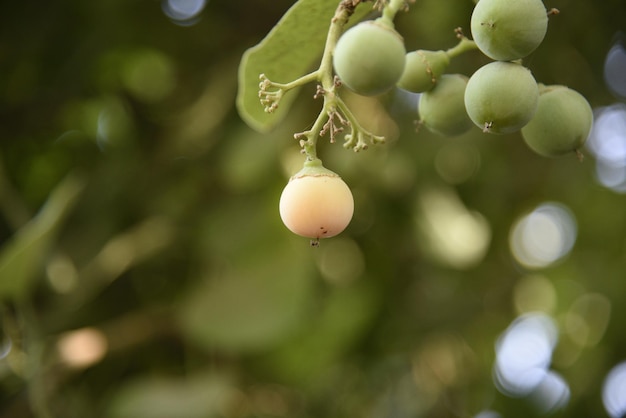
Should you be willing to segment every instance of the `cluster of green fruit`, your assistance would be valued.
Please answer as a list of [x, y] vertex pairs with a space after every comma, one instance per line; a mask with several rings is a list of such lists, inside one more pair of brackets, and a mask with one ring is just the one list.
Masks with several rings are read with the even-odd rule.
[[[538, 47], [546, 35], [549, 15], [557, 11], [548, 12], [541, 0], [479, 0], [471, 16], [472, 41], [458, 32], [460, 43], [454, 49], [435, 51], [418, 50], [407, 53], [403, 39], [385, 13], [378, 19], [359, 23], [341, 35], [332, 52], [332, 66], [341, 83], [357, 94], [365, 96], [376, 96], [397, 87], [420, 94], [418, 109], [421, 124], [433, 132], [447, 136], [460, 135], [476, 125], [486, 133], [501, 134], [520, 132], [529, 147], [540, 155], [553, 157], [579, 152], [591, 129], [593, 118], [591, 107], [581, 94], [565, 86], [548, 86], [537, 83], [530, 70], [520, 62]], [[320, 239], [337, 235], [347, 227], [353, 215], [354, 203], [350, 189], [337, 174], [323, 167], [321, 161], [315, 157], [307, 160], [303, 169], [291, 178], [281, 195], [280, 204], [281, 219], [292, 232], [312, 239], [313, 245]], [[467, 50], [476, 48], [493, 60], [476, 71], [469, 77], [462, 74], [446, 74], [450, 59]]]
[[359, 95], [378, 95], [396, 86], [415, 93], [421, 93], [418, 106], [420, 122], [430, 130], [445, 136], [459, 135], [467, 131], [475, 124], [487, 133], [504, 134], [520, 131], [527, 144], [540, 155], [553, 157], [578, 152], [589, 134], [593, 118], [591, 108], [585, 98], [577, 92], [564, 86], [545, 86], [537, 83], [530, 70], [521, 64], [521, 59], [533, 52], [541, 43], [546, 35], [549, 13], [541, 0], [479, 0], [471, 16], [471, 33], [476, 47], [493, 61], [480, 68], [470, 77], [460, 74], [445, 74], [451, 58], [450, 51], [433, 51], [419, 50], [406, 52], [402, 37], [383, 19], [363, 22], [350, 29], [341, 37], [334, 51], [334, 68], [342, 82]]

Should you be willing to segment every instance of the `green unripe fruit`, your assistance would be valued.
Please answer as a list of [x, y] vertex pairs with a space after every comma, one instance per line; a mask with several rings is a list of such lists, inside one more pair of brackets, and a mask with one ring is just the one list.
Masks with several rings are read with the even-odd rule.
[[371, 96], [383, 93], [396, 85], [404, 70], [406, 51], [402, 37], [392, 28], [379, 21], [364, 21], [347, 30], [340, 38], [333, 53], [333, 64], [336, 72], [343, 84], [358, 94], [366, 96]]
[[432, 132], [445, 136], [455, 136], [466, 132], [474, 125], [469, 117], [465, 109], [464, 100], [465, 89], [469, 78], [460, 74], [444, 74], [439, 80], [436, 86], [431, 90], [421, 94], [418, 106], [420, 118], [420, 122]]
[[593, 113], [591, 107], [585, 97], [573, 90], [564, 86], [546, 86], [541, 89], [537, 110], [534, 116], [530, 121], [521, 131], [524, 140], [531, 149], [540, 155], [548, 157], [556, 157], [579, 151], [589, 135], [593, 122]]
[[280, 198], [279, 209], [280, 217], [287, 228], [295, 234], [313, 239], [326, 238], [334, 236], [342, 232], [348, 225], [352, 218], [354, 210], [354, 202], [352, 194], [349, 188], [339, 175], [323, 167], [320, 159], [307, 162], [302, 170], [292, 176], [282, 193]]
[[406, 63], [401, 77], [396, 86], [414, 93], [421, 93], [432, 89], [436, 84], [440, 76], [444, 73], [448, 66], [450, 61], [448, 54], [442, 50], [438, 51], [416, 50], [406, 54]]
[[470, 24], [472, 36], [478, 47], [484, 54], [495, 60], [507, 61], [520, 59], [528, 55], [536, 49], [543, 40], [547, 31], [548, 15], [542, 0], [480, 0], [476, 5], [473, 11]]
[[496, 61], [485, 65], [477, 70], [470, 78], [467, 85], [464, 98], [466, 110], [471, 120], [485, 132], [499, 134], [511, 133], [519, 130], [528, 123], [535, 113], [537, 106], [539, 94], [537, 83], [529, 70], [520, 64]]

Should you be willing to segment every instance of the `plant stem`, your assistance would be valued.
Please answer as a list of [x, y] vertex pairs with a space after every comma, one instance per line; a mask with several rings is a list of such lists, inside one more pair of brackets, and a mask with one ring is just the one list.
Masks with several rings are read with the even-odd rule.
[[348, 21], [350, 14], [347, 9], [346, 9], [340, 5], [337, 10], [333, 18], [328, 32], [324, 49], [319, 69], [318, 70], [319, 79], [325, 91], [334, 91], [333, 69], [332, 58], [334, 50], [338, 40], [342, 33], [343, 28]]
[[308, 139], [303, 142], [303, 148], [308, 159], [312, 160], [317, 159], [316, 146], [319, 133], [328, 117], [328, 110], [333, 104], [336, 99], [336, 95], [335, 91], [336, 87], [334, 79], [332, 58], [335, 47], [343, 31], [345, 25], [348, 21], [353, 12], [346, 4], [342, 1], [337, 8], [335, 14], [332, 19], [328, 32], [319, 68], [313, 73], [321, 84], [324, 94], [323, 93], [324, 104], [322, 109], [311, 129], [298, 136], [304, 136]]
[[317, 70], [302, 76], [295, 80], [288, 83], [273, 83], [273, 86], [281, 89], [285, 91], [285, 92], [294, 88], [308, 83], [319, 79], [319, 70]]
[[356, 126], [357, 130], [361, 130], [360, 128], [360, 124], [357, 119], [356, 117], [345, 103], [344, 101], [339, 98], [337, 98], [337, 106], [338, 108], [343, 114], [353, 128], [353, 130]]
[[[319, 68], [315, 71], [305, 76], [306, 79], [314, 78], [321, 84], [318, 88], [318, 93], [324, 101], [321, 111], [310, 129], [294, 135], [295, 139], [300, 139], [300, 143], [308, 161], [317, 159], [316, 147], [319, 136], [329, 132], [331, 142], [335, 141], [333, 136], [342, 129], [336, 127], [334, 118], [338, 116], [340, 125], [350, 125], [352, 130], [351, 138], [358, 138], [355, 150], [367, 148], [367, 144], [363, 142], [364, 138], [372, 142], [383, 142], [384, 138], [372, 134], [362, 128], [356, 118], [341, 99], [336, 91], [340, 85], [335, 78], [333, 70], [333, 54], [338, 41], [343, 32], [345, 26], [354, 12], [354, 9], [362, 2], [359, 0], [342, 0], [339, 4], [331, 21], [327, 36]], [[391, 0], [385, 8], [387, 19], [391, 18], [404, 6], [404, 0]], [[338, 109], [346, 117], [345, 121], [337, 111]]]
[[384, 7], [383, 11], [382, 18], [386, 23], [391, 24], [391, 27], [393, 27], [393, 21], [396, 15], [404, 6], [405, 0], [390, 0], [390, 2]]
[[477, 46], [475, 42], [465, 37], [462, 37], [457, 45], [445, 51], [450, 58], [458, 56], [468, 51], [477, 49]]
[[303, 136], [307, 138], [306, 140], [301, 143], [308, 160], [314, 160], [318, 159], [316, 149], [317, 139], [322, 128], [328, 116], [325, 110], [326, 106], [325, 105], [310, 130], [306, 131], [301, 134], [295, 134], [296, 139]]

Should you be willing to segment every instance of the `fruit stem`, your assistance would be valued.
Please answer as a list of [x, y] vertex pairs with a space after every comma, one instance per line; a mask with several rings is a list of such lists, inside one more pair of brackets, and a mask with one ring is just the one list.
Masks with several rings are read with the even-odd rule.
[[446, 52], [451, 59], [462, 54], [468, 51], [477, 49], [477, 44], [460, 33], [458, 36], [460, 40], [458, 44], [450, 49], [446, 50]]
[[406, 3], [405, 0], [391, 0], [384, 6], [383, 10], [381, 20], [392, 28], [394, 27], [393, 21], [395, 17], [398, 12], [406, 7]]
[[312, 160], [307, 157], [305, 161], [301, 170], [292, 176], [292, 179], [301, 177], [306, 176], [322, 176], [339, 177], [336, 173], [324, 167], [323, 163], [320, 159], [316, 159]]
[[548, 17], [560, 14], [560, 10], [555, 8], [551, 8], [547, 13], [547, 15]]
[[[259, 98], [267, 113], [272, 113], [277, 108], [282, 97], [287, 91], [310, 82], [317, 81], [321, 83], [322, 90], [324, 93], [325, 102], [328, 96], [334, 95], [334, 83], [332, 59], [332, 55], [336, 44], [342, 32], [343, 28], [353, 13], [360, 0], [342, 0], [338, 6], [332, 19], [326, 40], [324, 49], [319, 68], [316, 70], [288, 83], [277, 83], [270, 80], [263, 74], [260, 75], [259, 93]], [[315, 154], [315, 144], [317, 135], [308, 135], [310, 144], [309, 150], [304, 150], [308, 154], [310, 149]], [[297, 137], [302, 135], [296, 134]]]
[[582, 163], [584, 160], [584, 154], [580, 149], [576, 149], [575, 152], [576, 156], [578, 159], [578, 161]]
[[303, 151], [307, 157], [307, 159], [313, 161], [318, 159], [317, 154], [316, 148], [317, 140], [319, 133], [322, 129], [327, 117], [326, 111], [322, 110], [318, 116], [310, 130], [294, 134], [294, 139], [300, 139], [300, 144], [303, 149]]
[[324, 103], [319, 115], [310, 130], [293, 135], [297, 139], [301, 139], [300, 143], [304, 152], [309, 160], [316, 160], [317, 156], [316, 147], [318, 138], [323, 128], [336, 97], [335, 91], [337, 87], [333, 73], [333, 64], [332, 60], [335, 47], [343, 31], [344, 27], [353, 13], [356, 6], [361, 2], [345, 1], [340, 2], [331, 21], [326, 40], [319, 68], [314, 72], [316, 79], [322, 84], [317, 88], [323, 97]]
[[345, 102], [338, 97], [336, 97], [335, 101], [338, 109], [342, 112], [351, 128], [351, 133], [345, 137], [346, 141], [343, 147], [352, 149], [356, 152], [367, 149], [370, 143], [375, 144], [384, 143], [386, 139], [382, 136], [377, 136], [363, 128], [356, 117], [345, 103]]
[[[374, 143], [384, 142], [384, 138], [370, 133], [361, 127], [353, 114], [337, 93], [337, 89], [342, 85], [335, 77], [333, 71], [333, 56], [334, 50], [345, 26], [354, 12], [354, 9], [362, 2], [358, 0], [342, 0], [339, 4], [331, 21], [326, 40], [319, 68], [315, 71], [303, 77], [310, 81], [316, 80], [320, 82], [315, 97], [323, 97], [324, 103], [319, 115], [309, 130], [294, 134], [295, 139], [300, 139], [300, 144], [308, 160], [317, 160], [316, 146], [319, 136], [329, 132], [331, 142], [334, 142], [334, 135], [341, 131], [342, 127], [335, 124], [336, 117], [341, 125], [351, 125], [352, 133], [346, 136], [346, 147], [352, 148], [356, 151], [367, 148], [367, 141]], [[404, 0], [391, 0], [384, 9], [393, 8], [389, 13], [394, 14], [404, 6]], [[345, 120], [341, 115], [345, 115]]]
[[261, 104], [265, 106], [265, 112], [271, 113], [277, 109], [281, 99], [285, 93], [292, 89], [316, 80], [319, 78], [319, 70], [307, 74], [287, 83], [279, 83], [269, 80], [265, 74], [260, 75], [259, 93], [258, 93]]
[[353, 11], [345, 6], [341, 1], [333, 17], [329, 28], [321, 61], [318, 71], [319, 79], [325, 91], [334, 90], [333, 68], [332, 59], [333, 53], [336, 45], [345, 25], [348, 21]]

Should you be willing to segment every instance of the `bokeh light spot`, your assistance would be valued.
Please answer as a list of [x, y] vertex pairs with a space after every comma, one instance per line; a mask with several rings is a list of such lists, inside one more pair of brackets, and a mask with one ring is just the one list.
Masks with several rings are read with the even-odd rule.
[[0, 360], [1, 360], [7, 357], [11, 351], [13, 347], [13, 343], [11, 338], [7, 335], [5, 334], [1, 336], [0, 337]]
[[574, 244], [577, 233], [577, 226], [574, 218], [570, 211], [564, 206], [556, 203], [546, 203], [539, 206], [530, 213], [517, 220], [513, 226], [509, 239], [510, 247], [513, 255], [518, 262], [527, 268], [542, 268], [546, 267], [562, 258], [570, 252]]
[[174, 64], [170, 57], [159, 51], [154, 49], [139, 50], [128, 57], [121, 74], [123, 83], [127, 89], [137, 100], [147, 103], [153, 103], [158, 102], [166, 98], [174, 88], [176, 82], [174, 72]]
[[57, 255], [50, 260], [46, 267], [46, 271], [49, 283], [55, 291], [62, 294], [67, 293], [74, 289], [78, 283], [78, 273], [74, 264], [70, 258], [64, 255]]
[[162, 0], [162, 9], [165, 15], [169, 17], [174, 22], [184, 26], [190, 26], [196, 23], [200, 14], [206, 6], [206, 0]]
[[549, 316], [538, 313], [533, 313], [518, 317], [505, 331], [498, 340], [496, 344], [496, 360], [494, 368], [494, 377], [496, 385], [500, 391], [507, 395], [516, 397], [529, 395], [546, 377], [551, 362], [552, 354], [558, 338], [558, 331], [554, 322]]
[[572, 341], [582, 347], [591, 346], [596, 345], [601, 339], [605, 332], [609, 322], [611, 310], [611, 303], [609, 299], [601, 294], [592, 293], [580, 296], [572, 305], [565, 317], [565, 329]]
[[106, 337], [103, 332], [97, 329], [89, 327], [68, 332], [59, 338], [57, 345], [58, 353], [62, 361], [70, 367], [79, 368], [83, 368], [88, 367], [98, 362], [105, 356], [108, 349], [108, 342]]
[[599, 183], [604, 186], [618, 193], [622, 193], [626, 192], [626, 104], [616, 104], [614, 105], [596, 109], [594, 123], [589, 139], [587, 142], [587, 147], [596, 158], [596, 176]]
[[450, 333], [428, 335], [422, 342], [420, 347], [414, 355], [412, 360], [413, 377], [418, 387], [432, 396], [436, 396], [449, 387], [453, 387], [467, 380], [470, 374], [474, 359], [474, 353], [466, 342], [461, 336]]
[[120, 107], [116, 107], [114, 108], [110, 107], [105, 109], [99, 114], [97, 126], [97, 137], [99, 145], [105, 146], [119, 138], [112, 132], [116, 129], [118, 116], [123, 115], [124, 110]]
[[457, 195], [453, 189], [441, 188], [424, 189], [418, 198], [418, 207], [416, 222], [424, 252], [440, 262], [458, 269], [465, 269], [477, 265], [484, 257], [491, 241], [491, 228], [486, 219], [479, 213], [468, 209]]
[[435, 159], [435, 167], [438, 173], [444, 180], [450, 184], [460, 184], [470, 179], [473, 174], [477, 172], [480, 166], [480, 154], [475, 146], [461, 143], [444, 145], [437, 153]]
[[545, 414], [552, 413], [566, 406], [570, 398], [571, 391], [569, 386], [562, 376], [551, 370], [546, 373], [545, 377], [535, 389], [532, 394], [532, 400], [535, 406], [540, 412]]
[[324, 241], [320, 247], [320, 253], [317, 259], [318, 267], [323, 277], [330, 282], [336, 284], [347, 284], [359, 278], [365, 270], [365, 260], [362, 252], [359, 247], [353, 240], [345, 238], [334, 238], [336, 239]]
[[619, 38], [618, 40], [608, 52], [604, 64], [604, 77], [606, 85], [611, 92], [617, 97], [621, 99], [626, 98], [626, 77], [623, 76], [626, 74], [626, 49]]
[[473, 417], [475, 418], [502, 418], [502, 416], [498, 413], [494, 411], [490, 410], [485, 410], [478, 413], [478, 414]]
[[605, 379], [602, 390], [602, 399], [606, 410], [610, 417], [615, 418], [623, 418], [626, 414], [626, 361], [614, 367], [609, 373]]

